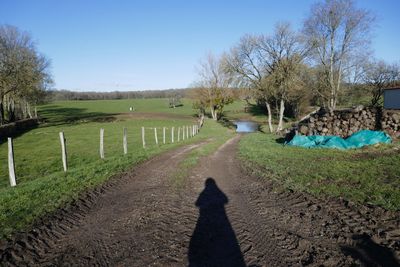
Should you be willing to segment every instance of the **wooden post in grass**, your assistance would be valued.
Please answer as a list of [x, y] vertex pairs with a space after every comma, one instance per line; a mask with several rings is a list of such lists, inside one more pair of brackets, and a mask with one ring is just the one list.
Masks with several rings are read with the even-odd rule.
[[172, 127], [171, 130], [171, 143], [174, 143], [174, 127]]
[[62, 156], [62, 160], [64, 172], [67, 172], [67, 157], [66, 144], [66, 140], [64, 134], [64, 132], [60, 132], [59, 135], [61, 146]]
[[126, 155], [128, 152], [127, 135], [127, 129], [125, 126], [123, 129], [123, 146], [124, 154]]
[[182, 126], [182, 139], [184, 142], [185, 138], [185, 128], [186, 127]]
[[189, 128], [190, 127], [186, 126], [186, 136], [188, 140], [189, 138]]
[[163, 144], [167, 143], [166, 142], [166, 127], [163, 127]]
[[154, 130], [155, 142], [157, 146], [158, 144], [158, 138], [157, 133], [157, 129], [155, 126]]
[[104, 130], [102, 127], [100, 130], [100, 158], [103, 159], [104, 159]]
[[146, 128], [142, 127], [142, 140], [143, 148], [145, 148], [145, 129]]
[[8, 160], [9, 176], [10, 184], [12, 187], [16, 186], [16, 178], [15, 171], [14, 160], [13, 145], [12, 138], [8, 138]]
[[177, 142], [180, 142], [180, 127], [178, 127], [178, 133]]

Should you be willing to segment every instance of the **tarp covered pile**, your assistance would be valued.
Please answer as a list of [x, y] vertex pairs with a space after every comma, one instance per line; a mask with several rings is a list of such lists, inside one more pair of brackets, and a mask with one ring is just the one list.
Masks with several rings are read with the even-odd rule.
[[311, 136], [295, 135], [291, 141], [286, 144], [288, 145], [297, 146], [309, 148], [328, 148], [345, 149], [349, 149], [360, 148], [364, 146], [373, 145], [379, 143], [391, 143], [391, 139], [390, 136], [383, 132], [379, 131], [361, 130], [344, 139], [338, 136], [321, 136], [317, 135]]

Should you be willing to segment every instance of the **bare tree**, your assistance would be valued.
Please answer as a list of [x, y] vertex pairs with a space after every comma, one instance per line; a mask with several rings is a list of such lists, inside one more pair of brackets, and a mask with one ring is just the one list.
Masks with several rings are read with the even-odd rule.
[[256, 97], [264, 102], [268, 113], [268, 123], [270, 132], [273, 132], [272, 115], [270, 100], [272, 93], [266, 83], [266, 78], [269, 74], [269, 61], [261, 54], [260, 47], [258, 44], [259, 36], [246, 35], [242, 37], [237, 45], [231, 49], [229, 54], [224, 55], [224, 67], [226, 72], [233, 76], [237, 86], [248, 88], [254, 88]]
[[308, 50], [303, 44], [301, 36], [292, 30], [289, 23], [279, 23], [275, 26], [274, 33], [270, 36], [261, 36], [258, 38], [257, 45], [260, 49], [260, 53], [267, 65], [266, 71], [269, 75], [266, 77], [267, 81], [267, 85], [273, 93], [275, 97], [279, 102], [279, 122], [276, 131], [281, 131], [283, 128], [283, 119], [285, 108], [285, 103], [289, 98], [290, 90], [298, 87], [302, 83], [300, 79], [300, 70], [303, 66], [301, 63], [307, 54]]
[[378, 106], [382, 105], [382, 100], [383, 90], [388, 87], [395, 86], [400, 84], [400, 66], [397, 64], [389, 64], [381, 60], [379, 61], [373, 61], [367, 65], [364, 73], [364, 77], [363, 81], [368, 87], [371, 93], [372, 98], [371, 99], [371, 106]]
[[200, 62], [198, 69], [199, 76], [197, 97], [202, 105], [207, 105], [210, 109], [211, 115], [214, 120], [218, 120], [222, 114], [224, 106], [228, 104], [233, 102], [233, 98], [229, 89], [231, 79], [224, 70], [221, 59], [217, 57], [210, 53], [204, 60]]
[[318, 89], [318, 93], [323, 99], [330, 110], [336, 108], [341, 87], [344, 76], [353, 65], [351, 61], [356, 58], [356, 54], [360, 55], [367, 51], [370, 38], [369, 34], [371, 26], [374, 20], [373, 16], [367, 11], [356, 7], [352, 0], [326, 0], [312, 6], [310, 15], [304, 24], [304, 34], [307, 36], [309, 45], [313, 47], [313, 55], [314, 61], [320, 72], [320, 85]]
[[8, 121], [13, 121], [20, 118], [32, 117], [31, 104], [36, 104], [39, 98], [43, 97], [42, 93], [52, 81], [48, 72], [49, 62], [45, 57], [37, 52], [34, 44], [30, 36], [26, 33], [19, 31], [16, 27], [5, 25], [7, 26], [0, 26], [0, 124], [5, 123], [5, 116], [7, 113]]

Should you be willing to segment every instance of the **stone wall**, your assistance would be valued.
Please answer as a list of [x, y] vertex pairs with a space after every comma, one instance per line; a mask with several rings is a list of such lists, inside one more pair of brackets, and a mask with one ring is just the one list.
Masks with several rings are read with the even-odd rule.
[[383, 110], [376, 108], [365, 108], [361, 106], [355, 108], [330, 112], [324, 109], [320, 109], [314, 113], [311, 114], [303, 120], [295, 124], [289, 135], [293, 136], [296, 132], [303, 135], [333, 135], [340, 136], [345, 138], [358, 131], [367, 129], [372, 130], [383, 130], [392, 136], [398, 138], [400, 135], [400, 110]]

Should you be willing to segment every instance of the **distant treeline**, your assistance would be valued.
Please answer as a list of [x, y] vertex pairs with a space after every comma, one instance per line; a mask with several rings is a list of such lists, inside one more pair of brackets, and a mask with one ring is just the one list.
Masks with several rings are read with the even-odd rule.
[[165, 90], [159, 90], [137, 91], [124, 91], [102, 92], [80, 92], [65, 90], [51, 90], [47, 92], [47, 101], [73, 100], [104, 100], [121, 99], [125, 99], [158, 98], [171, 98], [177, 96], [183, 97], [187, 97], [190, 89], [167, 89]]

